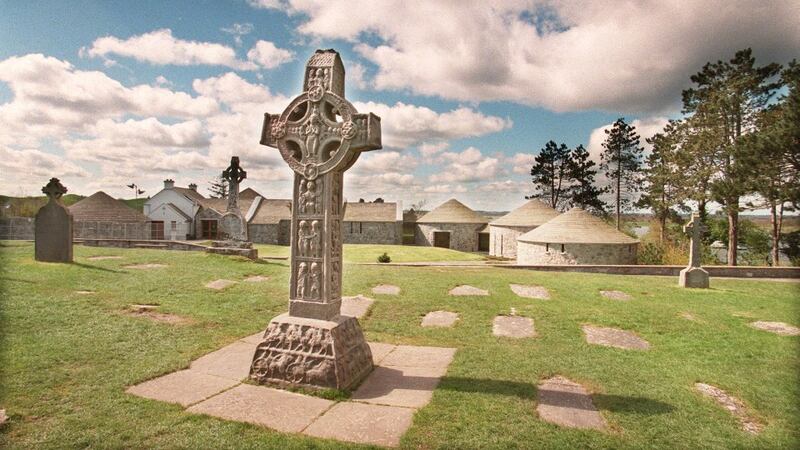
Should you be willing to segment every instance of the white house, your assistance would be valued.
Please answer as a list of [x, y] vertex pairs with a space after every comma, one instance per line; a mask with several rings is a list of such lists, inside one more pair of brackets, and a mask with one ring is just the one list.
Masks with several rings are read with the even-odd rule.
[[190, 184], [188, 188], [174, 187], [174, 180], [168, 179], [164, 181], [164, 188], [145, 202], [143, 212], [151, 224], [152, 235], [154, 239], [182, 240], [194, 238], [194, 218], [200, 208], [204, 197], [197, 192], [196, 184]]

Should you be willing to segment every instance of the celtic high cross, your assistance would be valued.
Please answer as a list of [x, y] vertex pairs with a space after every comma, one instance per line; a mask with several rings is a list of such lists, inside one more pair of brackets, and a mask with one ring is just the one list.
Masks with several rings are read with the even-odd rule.
[[355, 162], [362, 151], [381, 149], [380, 118], [372, 113], [358, 114], [353, 105], [344, 98], [344, 67], [338, 53], [332, 50], [318, 50], [307, 63], [304, 82], [304, 92], [294, 99], [282, 114], [265, 114], [261, 144], [278, 148], [283, 158], [294, 172], [291, 249], [290, 315], [327, 320], [339, 314], [341, 301], [342, 251], [341, 229], [342, 215], [342, 175]]
[[684, 233], [690, 234], [690, 244], [689, 267], [701, 267], [701, 247], [703, 234], [709, 229], [702, 224], [699, 214], [694, 213], [691, 218], [690, 222], [684, 225]]
[[294, 172], [291, 242], [289, 313], [280, 315], [272, 319], [256, 349], [250, 371], [250, 378], [258, 383], [282, 386], [347, 389], [353, 388], [373, 370], [372, 354], [356, 318], [340, 315], [342, 270], [342, 223], [344, 211], [342, 201], [342, 175], [357, 159], [361, 152], [381, 148], [380, 118], [372, 114], [359, 114], [344, 97], [344, 68], [338, 53], [332, 50], [317, 50], [306, 65], [303, 92], [291, 102], [282, 114], [266, 114], [262, 131], [261, 144], [278, 148], [283, 158]]
[[239, 211], [238, 199], [239, 195], [239, 184], [247, 177], [247, 173], [240, 167], [239, 156], [233, 156], [229, 167], [223, 171], [222, 178], [228, 181], [228, 198], [227, 211]]

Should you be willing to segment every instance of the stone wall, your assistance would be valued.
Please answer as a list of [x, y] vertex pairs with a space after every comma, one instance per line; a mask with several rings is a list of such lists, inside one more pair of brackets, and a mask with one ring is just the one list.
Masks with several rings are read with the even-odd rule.
[[517, 263], [524, 265], [564, 265], [587, 264], [605, 265], [626, 264], [636, 264], [637, 244], [565, 244], [562, 251], [562, 244], [549, 244], [549, 250], [547, 244], [519, 242], [517, 249]]
[[251, 242], [267, 244], [279, 244], [279, 224], [275, 223], [276, 224], [248, 224], [248, 235]]
[[74, 232], [73, 239], [150, 239], [150, 224], [146, 222], [109, 222], [87, 221], [75, 221], [73, 227]]
[[489, 255], [514, 259], [517, 255], [517, 237], [531, 230], [536, 227], [522, 227], [496, 226], [490, 225], [490, 242]]
[[402, 222], [343, 222], [342, 227], [342, 233], [343, 243], [364, 244], [400, 244], [402, 241]]
[[[572, 272], [595, 273], [623, 275], [678, 276], [680, 271], [686, 266], [672, 265], [668, 266], [654, 265], [519, 265], [512, 265], [505, 264], [496, 266], [499, 267], [551, 272]], [[730, 277], [743, 278], [800, 279], [800, 267], [738, 266], [702, 266], [712, 278], [712, 284], [715, 277], [724, 278]], [[422, 265], [426, 263], [418, 263]]]
[[34, 238], [35, 222], [33, 218], [23, 217], [4, 217], [0, 219], [0, 240], [33, 240]]
[[448, 224], [441, 223], [431, 224], [418, 223], [415, 232], [415, 244], [425, 246], [433, 246], [434, 241], [433, 236], [434, 231], [450, 231], [450, 248], [456, 250], [470, 252], [478, 251], [478, 230], [486, 224], [466, 224], [462, 223]]

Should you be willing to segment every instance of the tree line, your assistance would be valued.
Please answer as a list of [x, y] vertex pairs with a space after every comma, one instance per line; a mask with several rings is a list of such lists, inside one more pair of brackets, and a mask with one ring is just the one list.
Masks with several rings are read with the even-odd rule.
[[[539, 198], [560, 211], [576, 205], [603, 216], [613, 211], [619, 230], [621, 213], [634, 207], [651, 210], [660, 226], [660, 240], [664, 241], [668, 221], [695, 208], [706, 222], [711, 202], [719, 206], [727, 221], [727, 261], [736, 265], [740, 233], [739, 213], [748, 209], [769, 209], [771, 229], [770, 261], [778, 265], [784, 213], [796, 210], [800, 199], [800, 66], [795, 59], [785, 67], [775, 63], [758, 66], [750, 48], [738, 51], [730, 61], [709, 62], [697, 73], [691, 76], [692, 87], [682, 91], [682, 118], [669, 121], [662, 131], [645, 140], [653, 148], [646, 157], [635, 128], [620, 117], [607, 131], [599, 166], [588, 159], [588, 152], [581, 146], [571, 149], [550, 140], [541, 151], [530, 170], [535, 192], [525, 198]], [[605, 176], [602, 184], [594, 181], [599, 172]]]

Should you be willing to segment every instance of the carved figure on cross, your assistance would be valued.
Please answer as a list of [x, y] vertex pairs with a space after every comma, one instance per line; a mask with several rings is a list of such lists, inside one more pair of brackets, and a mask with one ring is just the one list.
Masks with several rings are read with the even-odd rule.
[[690, 250], [689, 267], [701, 267], [701, 253], [702, 239], [704, 234], [708, 229], [702, 222], [698, 213], [693, 213], [690, 222], [683, 226], [683, 231], [690, 235]]
[[51, 178], [46, 186], [42, 187], [42, 192], [47, 195], [50, 201], [56, 201], [60, 200], [63, 195], [67, 193], [67, 188], [61, 184], [59, 178]]

